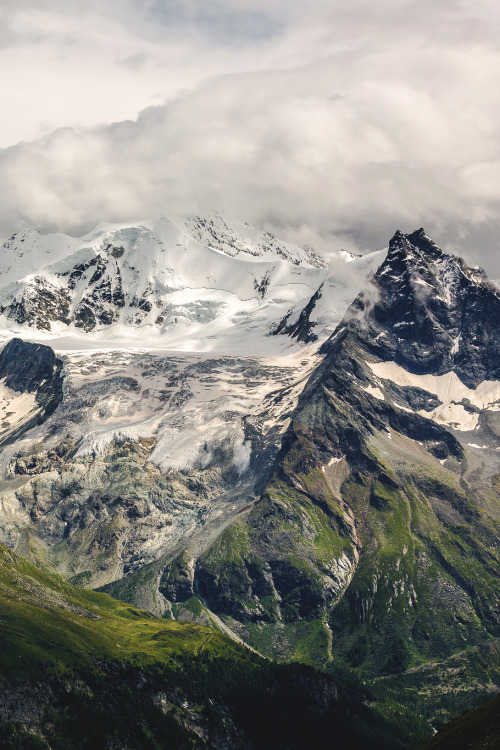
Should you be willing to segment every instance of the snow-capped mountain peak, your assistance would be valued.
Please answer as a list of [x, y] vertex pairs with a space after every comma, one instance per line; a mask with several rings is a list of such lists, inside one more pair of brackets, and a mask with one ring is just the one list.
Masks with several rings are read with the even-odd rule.
[[498, 381], [500, 377], [500, 294], [480, 269], [472, 269], [462, 259], [445, 253], [421, 230], [406, 235], [398, 231], [391, 240], [386, 258], [374, 276], [372, 282], [360, 295], [347, 313], [341, 328], [350, 329], [377, 358], [418, 376], [440, 377], [453, 373], [466, 388], [474, 389], [484, 381]]
[[110, 343], [181, 349], [256, 352], [279, 349], [287, 344], [283, 339], [269, 339], [268, 335], [288, 312], [296, 308], [301, 310], [322, 285], [338, 286], [340, 305], [333, 299], [334, 314], [322, 323], [321, 337], [325, 338], [339, 321], [346, 306], [359, 291], [374, 263], [339, 252], [333, 253], [330, 265], [312, 248], [301, 248], [241, 222], [228, 220], [217, 214], [207, 218], [168, 218], [131, 225], [101, 224], [81, 239], [58, 234], [42, 235], [33, 230], [13, 236], [3, 247], [0, 283], [0, 326], [7, 335], [40, 336], [45, 340], [68, 336], [86, 341], [105, 340]]

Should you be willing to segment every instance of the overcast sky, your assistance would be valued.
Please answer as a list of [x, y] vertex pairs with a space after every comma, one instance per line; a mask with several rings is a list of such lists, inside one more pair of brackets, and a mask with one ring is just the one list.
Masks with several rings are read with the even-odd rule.
[[83, 234], [99, 221], [130, 221], [148, 217], [218, 210], [277, 228], [275, 232], [324, 249], [343, 247], [362, 250], [382, 248], [397, 228], [410, 231], [421, 226], [443, 247], [482, 264], [491, 275], [500, 277], [500, 5], [488, 0], [147, 0], [0, 0], [0, 82], [2, 110], [0, 121], [0, 238], [27, 226]]

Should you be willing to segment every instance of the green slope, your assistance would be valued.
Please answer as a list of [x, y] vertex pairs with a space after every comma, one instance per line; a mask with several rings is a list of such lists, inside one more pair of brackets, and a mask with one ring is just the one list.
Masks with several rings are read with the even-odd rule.
[[0, 544], [0, 599], [3, 647], [0, 652], [0, 672], [8, 679], [52, 673], [60, 675], [75, 668], [88, 667], [100, 659], [136, 660], [144, 664], [167, 660], [175, 652], [196, 655], [204, 652], [214, 656], [223, 655], [228, 658], [249, 659], [249, 652], [215, 631], [195, 625], [157, 619], [147, 612], [135, 609], [106, 595], [75, 587], [56, 575], [38, 569]]
[[334, 678], [301, 664], [280, 665], [262, 658], [214, 630], [189, 623], [163, 620], [99, 593], [76, 588], [56, 575], [40, 570], [0, 544], [0, 746], [8, 748], [156, 748], [285, 748], [332, 747], [332, 738], [344, 750], [367, 747], [399, 750], [407, 746], [409, 726], [416, 728], [416, 739], [425, 740], [425, 732], [412, 720], [403, 727], [392, 725], [367, 705], [374, 697], [347, 673], [337, 673]]

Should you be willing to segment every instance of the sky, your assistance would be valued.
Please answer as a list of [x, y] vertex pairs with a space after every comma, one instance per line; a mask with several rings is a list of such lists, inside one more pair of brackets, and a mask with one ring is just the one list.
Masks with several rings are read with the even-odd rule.
[[442, 248], [483, 266], [492, 277], [500, 278], [500, 4], [487, 0], [265, 0], [1, 0], [0, 15], [0, 240], [26, 227], [82, 235], [100, 222], [127, 222], [167, 215], [220, 212], [271, 228], [280, 236], [326, 251], [343, 248], [361, 252], [383, 248], [397, 228], [407, 232], [423, 226]]

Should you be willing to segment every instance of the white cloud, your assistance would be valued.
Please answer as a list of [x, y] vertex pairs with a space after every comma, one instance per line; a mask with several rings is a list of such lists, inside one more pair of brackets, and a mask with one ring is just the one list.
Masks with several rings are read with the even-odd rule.
[[[21, 6], [29, 22], [9, 55], [13, 80], [23, 83], [13, 100], [13, 120], [25, 118], [29, 127], [48, 132], [41, 121], [71, 125], [39, 139], [0, 151], [0, 230], [4, 236], [25, 224], [81, 232], [100, 220], [126, 220], [166, 213], [186, 213], [220, 209], [256, 221], [266, 221], [295, 236], [372, 249], [383, 246], [397, 226], [407, 231], [423, 225], [438, 243], [484, 264], [491, 273], [500, 274], [494, 258], [498, 245], [500, 116], [498, 25], [500, 12], [492, 2], [387, 0], [380, 3], [285, 0], [227, 0], [208, 6], [200, 1], [108, 2], [104, 10], [95, 2], [58, 4], [52, 1]], [[40, 56], [38, 78], [34, 59], [22, 70], [23, 54], [37, 46]], [[144, 109], [157, 91], [167, 102]], [[48, 97], [49, 77], [57, 69], [55, 91]], [[27, 81], [33, 81], [33, 102], [26, 100]], [[123, 121], [86, 128], [81, 126], [113, 120]], [[19, 29], [19, 14], [8, 18]], [[0, 51], [0, 63], [6, 60], [6, 48]], [[234, 27], [247, 22], [246, 33]]]

